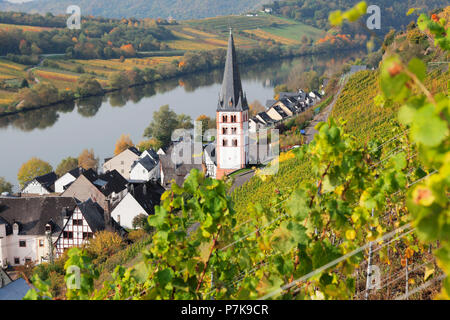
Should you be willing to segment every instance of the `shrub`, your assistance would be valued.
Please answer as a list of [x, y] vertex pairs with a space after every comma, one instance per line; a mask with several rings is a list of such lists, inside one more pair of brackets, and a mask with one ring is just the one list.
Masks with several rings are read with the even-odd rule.
[[123, 240], [117, 233], [108, 231], [100, 231], [94, 235], [94, 238], [90, 240], [86, 248], [89, 254], [94, 258], [101, 260], [117, 252], [122, 249], [125, 245]]

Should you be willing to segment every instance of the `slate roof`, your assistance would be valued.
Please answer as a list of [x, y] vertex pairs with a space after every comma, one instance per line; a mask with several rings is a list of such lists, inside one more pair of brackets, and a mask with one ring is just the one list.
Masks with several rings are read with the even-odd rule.
[[141, 164], [147, 171], [150, 171], [157, 166], [158, 162], [154, 161], [150, 156], [146, 156], [143, 158], [138, 160], [132, 165], [131, 169], [132, 171], [137, 164]]
[[276, 112], [282, 116], [282, 118], [287, 118], [288, 116], [282, 109], [280, 106], [275, 106], [273, 107]]
[[78, 178], [85, 170], [84, 169], [80, 167], [81, 168], [76, 168], [69, 171], [68, 173], [72, 175], [74, 178]]
[[0, 288], [0, 300], [22, 300], [23, 298], [26, 294], [31, 288], [23, 278], [20, 278], [2, 288]]
[[[97, 179], [93, 183], [106, 197], [113, 193], [119, 193], [125, 189], [128, 183], [128, 182], [122, 175], [117, 172], [117, 169], [97, 176]], [[107, 183], [104, 184], [97, 183], [99, 180]]]
[[271, 118], [270, 117], [266, 112], [262, 112], [258, 114], [258, 115], [262, 120], [268, 124], [270, 124], [274, 122], [275, 121]]
[[159, 159], [159, 155], [158, 154], [154, 149], [151, 148], [147, 150], [142, 153], [141, 156], [146, 153], [148, 153], [151, 158], [156, 161]]
[[101, 231], [105, 229], [105, 225], [104, 210], [96, 203], [95, 203], [91, 199], [79, 204], [78, 207], [82, 213], [93, 233], [94, 232]]
[[54, 192], [54, 184], [58, 178], [56, 174], [54, 172], [50, 172], [50, 173], [37, 177], [30, 181], [25, 185], [25, 189], [31, 182], [36, 181], [44, 188], [49, 192], [52, 193]]
[[160, 200], [162, 195], [165, 191], [165, 190], [158, 182], [152, 181], [144, 183], [134, 183], [130, 184], [130, 192], [131, 194], [146, 212], [148, 215], [154, 214], [154, 207], [160, 204]]
[[275, 100], [267, 100], [266, 103], [266, 109], [268, 109], [274, 105], [277, 101]]
[[217, 111], [241, 111], [248, 110], [248, 103], [245, 95], [243, 92], [239, 69], [237, 59], [233, 36], [230, 30], [230, 32], [224, 74], [222, 88], [219, 97], [219, 101]]
[[19, 235], [45, 235], [45, 227], [47, 223], [51, 223], [53, 233], [59, 233], [63, 227], [63, 223], [62, 212], [63, 208], [68, 208], [72, 210], [76, 207], [76, 203], [75, 199], [67, 197], [40, 197], [30, 198], [0, 198], [0, 218], [3, 222], [7, 221], [7, 234], [12, 234], [12, 226], [16, 221], [19, 226]]

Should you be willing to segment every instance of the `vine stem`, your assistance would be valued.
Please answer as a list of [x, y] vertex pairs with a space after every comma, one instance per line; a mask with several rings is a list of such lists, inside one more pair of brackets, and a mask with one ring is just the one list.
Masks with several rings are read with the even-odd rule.
[[215, 248], [220, 231], [221, 227], [221, 225], [218, 225], [218, 230], [216, 235], [213, 241], [213, 244], [210, 250], [207, 261], [205, 263], [205, 267], [203, 271], [200, 279], [196, 289], [196, 293], [199, 290], [203, 282], [204, 277], [212, 254]]
[[430, 102], [435, 106], [437, 106], [437, 103], [434, 97], [431, 93], [425, 86], [418, 78], [417, 76], [406, 68], [404, 68], [404, 70], [405, 74], [409, 76], [416, 84], [422, 91], [427, 97]]

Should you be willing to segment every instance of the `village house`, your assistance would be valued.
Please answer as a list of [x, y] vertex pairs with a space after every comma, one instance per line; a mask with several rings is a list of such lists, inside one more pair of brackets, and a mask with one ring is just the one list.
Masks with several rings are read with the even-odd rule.
[[74, 207], [66, 207], [61, 212], [61, 217], [63, 221], [63, 227], [55, 242], [55, 256], [59, 257], [68, 249], [74, 247], [80, 247], [94, 237], [94, 234], [104, 230], [118, 232], [122, 237], [126, 235], [126, 231], [118, 225], [118, 224], [115, 220], [111, 218], [110, 214], [102, 209], [98, 204], [89, 199], [83, 203], [79, 203]]
[[274, 122], [278, 122], [283, 120], [284, 119], [288, 118], [288, 116], [283, 110], [280, 106], [276, 105], [274, 106], [272, 106], [268, 111], [267, 109], [266, 113]]
[[54, 172], [52, 172], [35, 178], [31, 181], [25, 184], [24, 188], [22, 189], [21, 193], [25, 194], [36, 195], [47, 195], [55, 192], [55, 182], [58, 178]]
[[133, 227], [133, 219], [140, 214], [150, 215], [155, 214], [154, 207], [160, 203], [160, 199], [165, 190], [156, 180], [143, 183], [130, 183], [128, 187], [128, 193], [112, 211], [111, 216], [119, 225], [125, 228], [132, 229]]
[[23, 265], [27, 263], [34, 263], [38, 264], [42, 262], [49, 261], [49, 257], [51, 245], [50, 243], [56, 240], [63, 227], [63, 220], [61, 213], [65, 207], [73, 209], [77, 204], [75, 200], [71, 197], [28, 197], [24, 198], [8, 197], [2, 197], [0, 200], [0, 266], [5, 267], [9, 265], [14, 266]]
[[103, 210], [108, 211], [123, 199], [127, 192], [127, 187], [128, 181], [115, 170], [99, 175], [91, 169], [90, 169], [80, 174], [80, 175], [74, 182], [70, 184], [67, 189], [60, 195], [64, 197], [72, 197], [81, 202], [91, 199], [99, 204]]
[[141, 152], [134, 147], [130, 147], [114, 157], [109, 159], [105, 159], [105, 163], [103, 165], [103, 172], [106, 173], [115, 170], [121, 174], [125, 179], [130, 180], [130, 171], [132, 166], [136, 161], [140, 159]]
[[130, 182], [143, 182], [151, 180], [160, 180], [160, 174], [159, 155], [156, 161], [154, 158], [148, 155], [144, 156], [146, 157], [141, 158], [134, 163], [131, 168], [129, 179]]
[[56, 180], [54, 189], [56, 193], [63, 193], [67, 186], [68, 186], [77, 179], [80, 175], [82, 173], [85, 171], [83, 168], [75, 168], [62, 176], [57, 180]]

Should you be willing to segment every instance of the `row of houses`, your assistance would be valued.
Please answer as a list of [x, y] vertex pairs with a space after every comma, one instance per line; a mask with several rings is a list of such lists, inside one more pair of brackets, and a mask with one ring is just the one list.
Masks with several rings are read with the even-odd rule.
[[255, 132], [263, 128], [271, 127], [295, 115], [303, 112], [320, 101], [325, 93], [323, 91], [320, 93], [316, 91], [312, 91], [308, 93], [300, 89], [298, 92], [279, 92], [279, 100], [268, 100], [266, 104], [266, 111], [258, 113], [258, 114], [249, 120], [249, 132]]
[[51, 256], [57, 257], [70, 247], [82, 245], [91, 239], [96, 232], [103, 230], [114, 231], [125, 237], [128, 229], [133, 229], [133, 219], [140, 214], [150, 215], [154, 213], [154, 207], [159, 204], [161, 196], [165, 190], [161, 185], [161, 176], [160, 155], [152, 149], [140, 153], [135, 147], [127, 149], [115, 157], [106, 160], [101, 174], [93, 169], [85, 170], [81, 168], [76, 168], [59, 177], [53, 172], [35, 178], [26, 184], [20, 193], [14, 195], [4, 194], [0, 197], [0, 267], [23, 265], [32, 262], [38, 264], [49, 260]]

